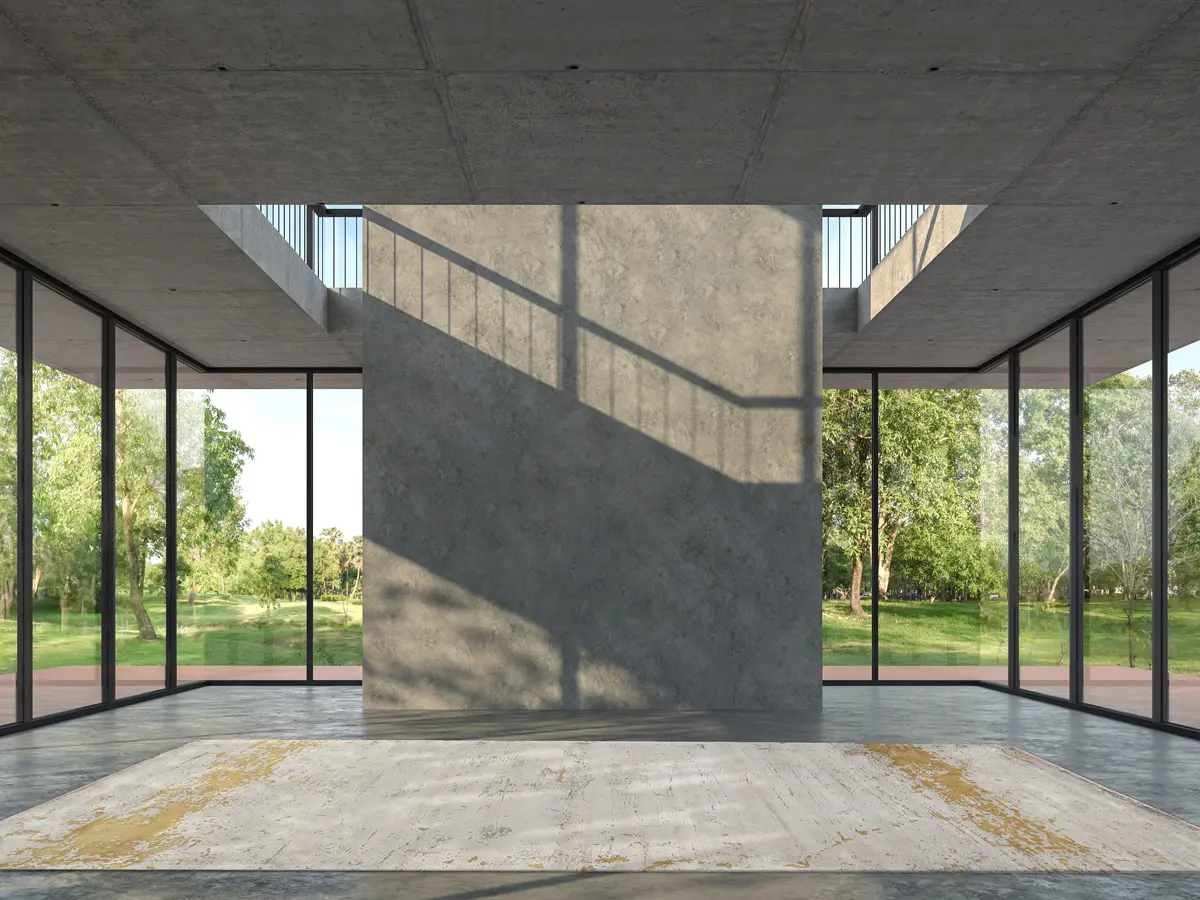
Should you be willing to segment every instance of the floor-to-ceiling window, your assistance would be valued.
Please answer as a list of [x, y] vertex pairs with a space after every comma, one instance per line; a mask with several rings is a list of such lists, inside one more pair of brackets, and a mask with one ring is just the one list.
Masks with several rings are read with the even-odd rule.
[[1153, 520], [1152, 443], [1153, 434], [1152, 347], [1152, 295], [1149, 281], [1082, 319], [1083, 479], [1083, 702], [1148, 717], [1152, 711], [1152, 626], [1151, 539]]
[[115, 624], [116, 696], [120, 698], [166, 687], [166, 598], [164, 565], [166, 548], [166, 354], [118, 327], [115, 340], [115, 473], [114, 550], [116, 565], [116, 620]]
[[881, 679], [963, 679], [1007, 682], [1008, 660], [1007, 569], [1007, 368], [1002, 367], [981, 375], [884, 375], [880, 376], [879, 569], [879, 670]]
[[314, 678], [318, 680], [362, 678], [363, 539], [362, 534], [362, 399], [361, 376], [318, 375], [314, 377], [313, 416], [313, 523], [314, 632], [313, 637]]
[[1193, 256], [1169, 272], [1167, 427], [1167, 528], [1168, 542], [1167, 641], [1168, 719], [1178, 724], [1200, 728], [1200, 256]]
[[830, 388], [823, 391], [823, 462], [823, 519], [822, 580], [823, 673], [825, 679], [864, 680], [871, 679], [872, 645], [871, 606], [871, 538], [872, 396], [870, 376], [826, 376]]
[[101, 393], [102, 319], [37, 281], [33, 291], [33, 586], [33, 706], [36, 717], [102, 702], [101, 663]]
[[177, 398], [178, 532], [178, 680], [304, 679], [306, 673], [307, 610], [306, 499], [306, 395], [304, 375], [213, 376], [179, 366]]
[[1021, 687], [1066, 698], [1069, 694], [1070, 638], [1070, 396], [1069, 333], [1064, 328], [1019, 355], [1019, 456], [1018, 460], [1019, 496], [1019, 656]]
[[16, 721], [17, 621], [17, 434], [16, 271], [0, 263], [0, 726]]

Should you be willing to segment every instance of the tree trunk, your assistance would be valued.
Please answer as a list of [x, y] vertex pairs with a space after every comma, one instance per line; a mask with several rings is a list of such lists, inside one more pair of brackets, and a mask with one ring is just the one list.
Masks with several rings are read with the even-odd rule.
[[1064, 567], [1054, 578], [1049, 587], [1048, 594], [1046, 602], [1052, 604], [1056, 602], [1055, 594], [1057, 585], [1064, 574], [1068, 571], [1068, 567]]
[[895, 529], [885, 540], [881, 542], [879, 572], [879, 597], [881, 601], [887, 599], [888, 588], [890, 583], [891, 568], [895, 544], [898, 537], [899, 529]]
[[360, 564], [356, 569], [356, 575], [354, 584], [351, 590], [351, 597], [357, 596], [359, 590], [362, 571]]
[[40, 567], [37, 567], [34, 574], [31, 597], [36, 599], [39, 588], [42, 575]]
[[134, 535], [135, 502], [127, 494], [121, 501], [124, 544], [129, 574], [129, 603], [138, 625], [139, 637], [144, 640], [157, 640], [157, 635], [153, 624], [142, 602], [142, 583], [143, 573]]
[[192, 547], [188, 554], [189, 567], [188, 580], [188, 604], [194, 607], [196, 601], [197, 587], [195, 572], [195, 567], [199, 563], [200, 555], [199, 551]]
[[860, 617], [865, 615], [861, 601], [861, 593], [863, 569], [863, 563], [861, 555], [856, 555], [854, 559], [854, 564], [852, 574], [850, 597], [850, 603], [853, 614]]
[[1128, 664], [1130, 668], [1134, 667], [1136, 657], [1134, 645], [1134, 597], [1132, 587], [1132, 576], [1126, 578], [1122, 586], [1126, 601], [1127, 652], [1128, 658]]

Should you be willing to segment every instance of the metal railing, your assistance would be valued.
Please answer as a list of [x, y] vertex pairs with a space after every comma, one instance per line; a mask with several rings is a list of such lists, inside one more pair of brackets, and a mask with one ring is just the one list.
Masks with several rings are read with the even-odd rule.
[[[830, 205], [823, 208], [823, 288], [857, 288], [871, 271], [899, 242], [928, 206], [919, 204], [887, 204], [883, 205]], [[325, 284], [332, 288], [362, 288], [362, 206], [329, 206], [325, 204], [283, 205], [276, 204], [257, 207]]]
[[920, 204], [886, 204], [875, 207], [875, 215], [878, 220], [880, 247], [878, 259], [882, 259], [898, 244], [901, 239], [913, 226], [928, 206]]
[[302, 205], [297, 204], [277, 205], [256, 206], [325, 285], [331, 288], [362, 288], [362, 206], [314, 204]]
[[872, 213], [873, 207], [859, 206], [855, 207], [826, 207], [823, 211], [823, 259], [822, 286], [828, 288], [857, 288], [874, 266], [874, 255], [872, 251], [873, 220]]
[[900, 241], [928, 206], [918, 204], [886, 205], [831, 205], [823, 208], [823, 288], [857, 288], [871, 271]]

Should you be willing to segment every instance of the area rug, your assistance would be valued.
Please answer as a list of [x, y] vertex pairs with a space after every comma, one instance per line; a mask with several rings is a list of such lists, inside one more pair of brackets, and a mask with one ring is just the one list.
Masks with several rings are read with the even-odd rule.
[[1103, 787], [1027, 753], [1004, 745], [487, 741], [194, 741], [0, 822], [0, 868], [79, 869], [653, 871], [1199, 871], [1200, 828]]

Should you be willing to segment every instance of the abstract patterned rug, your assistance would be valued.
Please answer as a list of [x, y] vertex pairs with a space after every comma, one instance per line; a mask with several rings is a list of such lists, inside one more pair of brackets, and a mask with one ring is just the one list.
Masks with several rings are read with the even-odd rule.
[[796, 744], [641, 742], [286, 741], [194, 741], [0, 822], [0, 868], [95, 869], [618, 871], [1200, 871], [1200, 828], [1111, 791], [1023, 751], [1002, 745]]

